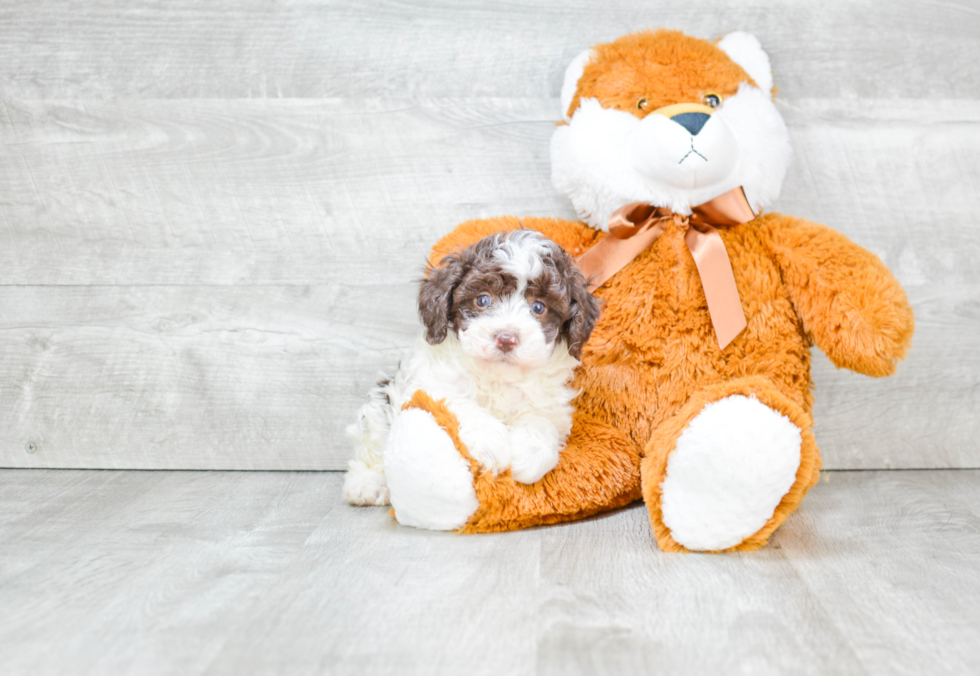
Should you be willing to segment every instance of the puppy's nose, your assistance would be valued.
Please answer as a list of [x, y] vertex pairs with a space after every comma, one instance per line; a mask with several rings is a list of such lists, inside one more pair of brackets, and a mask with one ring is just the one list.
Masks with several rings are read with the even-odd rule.
[[518, 345], [518, 338], [515, 334], [507, 332], [502, 332], [495, 335], [496, 347], [503, 352], [508, 352]]

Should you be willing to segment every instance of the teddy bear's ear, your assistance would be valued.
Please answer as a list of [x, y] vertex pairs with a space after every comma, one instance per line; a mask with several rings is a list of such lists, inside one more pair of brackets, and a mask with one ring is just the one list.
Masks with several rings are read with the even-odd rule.
[[566, 122], [570, 121], [568, 110], [577, 90], [577, 84], [583, 73], [585, 66], [593, 54], [591, 48], [583, 51], [575, 57], [566, 69], [561, 90], [561, 95], [562, 115]]
[[773, 85], [772, 71], [769, 58], [756, 37], [748, 33], [739, 31], [730, 33], [724, 36], [717, 44], [733, 61], [743, 68], [756, 83], [763, 92], [771, 92]]

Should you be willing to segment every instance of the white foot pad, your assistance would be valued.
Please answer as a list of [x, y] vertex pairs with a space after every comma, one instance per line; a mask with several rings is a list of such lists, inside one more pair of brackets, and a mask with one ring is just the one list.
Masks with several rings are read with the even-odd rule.
[[699, 551], [720, 550], [734, 546], [763, 527], [794, 483], [801, 456], [801, 432], [789, 419], [753, 398], [736, 394], [708, 405], [687, 426], [668, 460], [666, 476], [662, 484], [662, 511], [664, 522], [675, 541], [690, 550]]
[[454, 530], [463, 526], [479, 506], [468, 461], [461, 457], [450, 438], [429, 413], [418, 409], [410, 409], [399, 413], [391, 427], [383, 458], [390, 500], [400, 524], [435, 530]]

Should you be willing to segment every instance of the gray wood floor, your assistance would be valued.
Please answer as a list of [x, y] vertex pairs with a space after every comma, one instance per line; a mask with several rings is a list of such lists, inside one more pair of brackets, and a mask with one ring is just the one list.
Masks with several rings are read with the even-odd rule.
[[697, 674], [977, 674], [980, 668], [980, 471], [829, 472], [764, 551], [742, 555], [669, 555], [655, 549], [642, 504], [580, 523], [507, 534], [463, 537], [398, 527], [383, 508], [354, 508], [342, 503], [338, 473], [2, 470], [0, 474], [0, 660], [5, 676], [24, 674]]
[[838, 674], [980, 674], [980, 471], [829, 472], [765, 551], [721, 557], [666, 555], [655, 549], [642, 505], [584, 522], [511, 534], [463, 537], [399, 528], [382, 508], [348, 508], [336, 473], [116, 471], [110, 469], [340, 469], [349, 453], [341, 433], [379, 369], [391, 369], [418, 332], [412, 287], [430, 244], [461, 220], [503, 214], [575, 217], [550, 184], [548, 152], [564, 67], [581, 48], [643, 27], [671, 26], [709, 39], [735, 29], [756, 33], [769, 53], [796, 155], [775, 209], [829, 224], [880, 255], [907, 288], [919, 325], [910, 358], [893, 378], [876, 381], [835, 370], [820, 354], [814, 360], [816, 433], [828, 467], [855, 469], [980, 467], [980, 228], [980, 60], [980, 15], [975, 0], [790, 2], [537, 0], [521, 3], [365, 0], [361, 1], [7, 0], [0, 8], [0, 467], [104, 468], [108, 471], [0, 469], [0, 675], [24, 674]]

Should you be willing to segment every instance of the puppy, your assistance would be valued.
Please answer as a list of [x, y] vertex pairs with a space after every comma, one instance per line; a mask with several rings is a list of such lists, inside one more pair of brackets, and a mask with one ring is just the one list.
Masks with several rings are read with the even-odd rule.
[[422, 280], [419, 295], [419, 314], [425, 330], [412, 357], [392, 379], [384, 379], [370, 392], [370, 401], [359, 410], [356, 421], [346, 429], [356, 448], [343, 485], [346, 499], [354, 505], [388, 505], [383, 459], [388, 432], [402, 405], [418, 390], [423, 390], [436, 400], [443, 399], [459, 421], [459, 436], [476, 462], [495, 474], [510, 468], [515, 481], [532, 484], [554, 468], [571, 428], [573, 390], [567, 385], [599, 316], [600, 306], [571, 257], [555, 243], [529, 229], [490, 235], [458, 253], [448, 256]]

